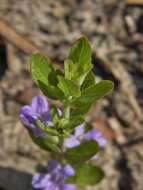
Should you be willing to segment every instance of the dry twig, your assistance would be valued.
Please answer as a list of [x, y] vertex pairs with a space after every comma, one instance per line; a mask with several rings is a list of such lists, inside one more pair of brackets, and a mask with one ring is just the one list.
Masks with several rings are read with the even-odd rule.
[[28, 54], [31, 54], [33, 52], [39, 52], [39, 51], [38, 47], [34, 44], [30, 42], [25, 38], [21, 35], [15, 30], [7, 23], [2, 20], [0, 20], [0, 35], [3, 37], [9, 42], [13, 44], [18, 48], [24, 52]]
[[126, 0], [126, 4], [129, 5], [142, 5], [143, 7], [143, 0]]

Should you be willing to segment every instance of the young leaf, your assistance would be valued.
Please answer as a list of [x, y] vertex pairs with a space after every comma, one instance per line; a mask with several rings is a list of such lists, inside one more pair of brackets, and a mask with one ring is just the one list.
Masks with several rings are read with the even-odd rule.
[[39, 80], [46, 84], [48, 83], [48, 77], [49, 73], [53, 70], [51, 63], [51, 61], [49, 60], [50, 59], [38, 53], [34, 53], [36, 54], [32, 54], [30, 61], [30, 64], [33, 81], [34, 80], [38, 81]]
[[71, 80], [73, 79], [76, 71], [76, 67], [73, 62], [74, 61], [67, 59], [69, 60], [65, 60], [64, 65], [65, 78]]
[[95, 85], [95, 77], [92, 71], [90, 71], [87, 75], [81, 87], [81, 89], [82, 91], [86, 89], [87, 88], [88, 88], [93, 85]]
[[79, 108], [85, 104], [86, 105], [90, 105], [94, 102], [98, 100], [103, 97], [112, 90], [114, 85], [113, 86], [113, 82], [106, 80], [102, 80], [102, 81], [96, 84], [91, 86], [88, 88], [87, 88], [81, 92], [81, 96], [74, 99], [71, 103], [71, 107], [75, 108]]
[[[56, 129], [55, 127], [51, 126], [48, 125], [43, 123], [41, 120], [37, 120], [36, 122], [36, 126], [41, 129], [43, 129], [41, 130], [50, 136], [58, 136], [59, 134]], [[55, 139], [58, 144], [58, 139], [57, 141], [55, 137]]]
[[47, 85], [41, 81], [38, 81], [39, 88], [41, 89], [45, 96], [46, 96], [52, 99], [56, 100], [60, 99], [58, 100], [63, 100], [64, 98], [64, 94], [63, 93], [58, 87], [50, 85], [47, 84]]
[[73, 129], [79, 125], [84, 122], [84, 117], [82, 115], [78, 115], [78, 113], [76, 116], [72, 117], [69, 118], [69, 122], [70, 126], [69, 124], [70, 127], [68, 128]]
[[92, 70], [93, 66], [90, 62], [90, 64], [81, 64], [81, 63], [77, 65], [77, 72], [74, 77], [74, 80], [78, 82], [77, 83], [81, 86], [86, 77], [88, 73]]
[[57, 70], [53, 70], [49, 73], [48, 80], [49, 84], [53, 86], [57, 86], [58, 82], [58, 76], [63, 76], [63, 74], [58, 68]]
[[66, 60], [64, 64], [65, 72], [65, 78], [66, 78], [75, 82], [80, 86], [81, 86], [85, 78], [91, 69], [92, 69], [93, 65], [90, 63], [86, 64], [82, 63], [75, 63], [74, 65], [73, 61], [69, 60]]
[[71, 49], [69, 55], [69, 57], [68, 58], [74, 62], [72, 63], [75, 63], [82, 64], [82, 65], [91, 63], [91, 59], [92, 53], [90, 45], [86, 37], [83, 37], [81, 38], [75, 42], [75, 43]]
[[91, 106], [91, 104], [83, 103], [84, 104], [80, 104], [82, 105], [78, 107], [75, 107], [75, 105], [71, 105], [71, 107], [74, 107], [70, 109], [70, 116], [72, 117], [76, 117], [78, 115], [83, 115], [87, 113]]
[[69, 177], [68, 180], [69, 183], [73, 183], [77, 185], [77, 186], [82, 188], [82, 187], [94, 185], [98, 183], [102, 180], [104, 176], [104, 172], [99, 168], [90, 164], [82, 164], [75, 168], [76, 172], [75, 176]]
[[75, 115], [74, 117], [70, 117], [70, 118], [66, 120], [66, 124], [64, 125], [63, 126], [64, 129], [68, 131], [73, 131], [73, 129], [84, 122], [84, 117], [81, 115], [77, 115], [79, 114]]
[[[86, 76], [91, 69], [92, 69], [93, 65], [91, 63], [91, 59], [92, 53], [90, 45], [86, 37], [83, 37], [78, 40], [77, 40], [71, 49], [69, 55], [68, 59], [70, 59], [71, 60], [67, 62], [66, 65], [68, 67], [68, 71], [70, 69], [73, 76], [71, 79], [77, 82], [78, 85], [81, 86]], [[72, 60], [72, 65], [71, 63]]]
[[60, 90], [62, 90], [66, 97], [71, 97], [74, 96], [72, 97], [80, 96], [80, 91], [78, 86], [73, 82], [69, 80], [64, 78], [65, 77], [58, 76], [59, 81], [58, 86]]
[[87, 133], [89, 131], [93, 128], [91, 124], [86, 122], [85, 125], [84, 133]]
[[75, 165], [81, 164], [89, 160], [90, 159], [98, 152], [99, 148], [98, 144], [93, 140], [88, 140], [90, 141], [87, 141], [78, 146], [75, 146], [77, 147], [67, 149], [66, 154], [65, 152], [65, 156], [67, 160], [70, 164]]
[[53, 121], [55, 125], [59, 122], [60, 116], [57, 108], [55, 107], [57, 106], [52, 105], [50, 109], [50, 112], [52, 117], [52, 121]]
[[46, 138], [39, 137], [35, 137], [29, 129], [29, 134], [34, 143], [40, 147], [42, 149], [46, 151], [52, 151], [58, 153], [60, 153], [60, 150], [58, 146], [49, 142], [48, 142]]

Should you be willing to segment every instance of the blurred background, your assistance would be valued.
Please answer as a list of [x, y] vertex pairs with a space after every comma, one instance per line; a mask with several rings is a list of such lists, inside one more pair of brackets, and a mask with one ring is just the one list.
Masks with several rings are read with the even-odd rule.
[[69, 49], [75, 40], [84, 35], [88, 37], [93, 50], [93, 58], [94, 70], [97, 80], [104, 79], [114, 80], [115, 84], [114, 92], [95, 104], [86, 117], [92, 122], [94, 127], [98, 128], [108, 140], [108, 145], [101, 151], [96, 164], [102, 167], [105, 173], [105, 178], [100, 184], [89, 190], [143, 190], [143, 91], [143, 0], [41, 0], [0, 0], [0, 190], [31, 190], [30, 183], [32, 174], [39, 168], [42, 163], [46, 163], [48, 156], [31, 142], [31, 140], [19, 119], [19, 111], [22, 105], [30, 103], [33, 96], [40, 93], [30, 76], [28, 60], [31, 53], [35, 51], [39, 51], [49, 56], [53, 61], [56, 67], [63, 68], [63, 61], [68, 54]]

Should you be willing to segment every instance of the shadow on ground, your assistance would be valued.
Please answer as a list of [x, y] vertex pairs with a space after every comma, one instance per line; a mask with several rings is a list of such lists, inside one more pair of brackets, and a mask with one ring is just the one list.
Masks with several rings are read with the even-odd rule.
[[32, 175], [26, 172], [24, 172], [18, 171], [12, 168], [8, 168], [0, 167], [0, 190], [32, 190], [31, 183]]

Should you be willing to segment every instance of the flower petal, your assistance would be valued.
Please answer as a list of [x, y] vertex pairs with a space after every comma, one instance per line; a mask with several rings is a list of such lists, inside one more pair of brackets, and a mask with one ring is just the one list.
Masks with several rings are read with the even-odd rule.
[[80, 141], [73, 135], [72, 134], [69, 138], [65, 139], [64, 143], [64, 147], [69, 148], [71, 148], [79, 145], [80, 143]]
[[39, 189], [43, 188], [42, 189], [46, 187], [50, 186], [51, 183], [49, 179], [50, 179], [50, 175], [46, 174], [39, 173], [39, 174], [34, 175], [32, 179], [32, 186], [37, 189], [41, 188]]
[[43, 137], [47, 134], [43, 132], [42, 129], [38, 128], [36, 125], [32, 124], [30, 124], [29, 127], [32, 131], [34, 136], [37, 137]]
[[23, 106], [20, 112], [20, 117], [23, 123], [27, 126], [29, 126], [29, 124], [34, 122], [37, 118], [37, 116], [30, 106], [26, 105], [27, 106]]
[[65, 176], [70, 177], [68, 176], [73, 176], [75, 173], [74, 169], [68, 164], [63, 167], [63, 171], [65, 175]]
[[33, 97], [31, 105], [32, 109], [40, 116], [41, 116], [47, 112], [49, 112], [49, 106], [47, 101], [45, 97], [43, 96], [37, 96]]
[[103, 138], [101, 132], [96, 129], [92, 129], [84, 135], [84, 140], [92, 140], [92, 139], [96, 141], [98, 142], [96, 143], [98, 143], [100, 147], [104, 147], [106, 145], [107, 141], [104, 137]]
[[52, 121], [50, 112], [47, 112], [45, 113], [41, 116], [43, 120], [44, 123], [48, 125], [48, 124], [52, 124], [51, 119]]
[[101, 137], [96, 140], [98, 143], [100, 147], [104, 147], [107, 143], [107, 140], [103, 137]]
[[47, 165], [48, 169], [49, 174], [50, 173], [54, 171], [55, 170], [60, 167], [61, 168], [59, 163], [55, 160], [49, 160], [48, 163], [48, 167]]
[[76, 186], [72, 184], [66, 184], [64, 185], [62, 190], [77, 190]]
[[75, 128], [75, 134], [73, 134], [77, 137], [78, 137], [84, 134], [85, 126], [84, 122], [83, 124], [80, 125]]

